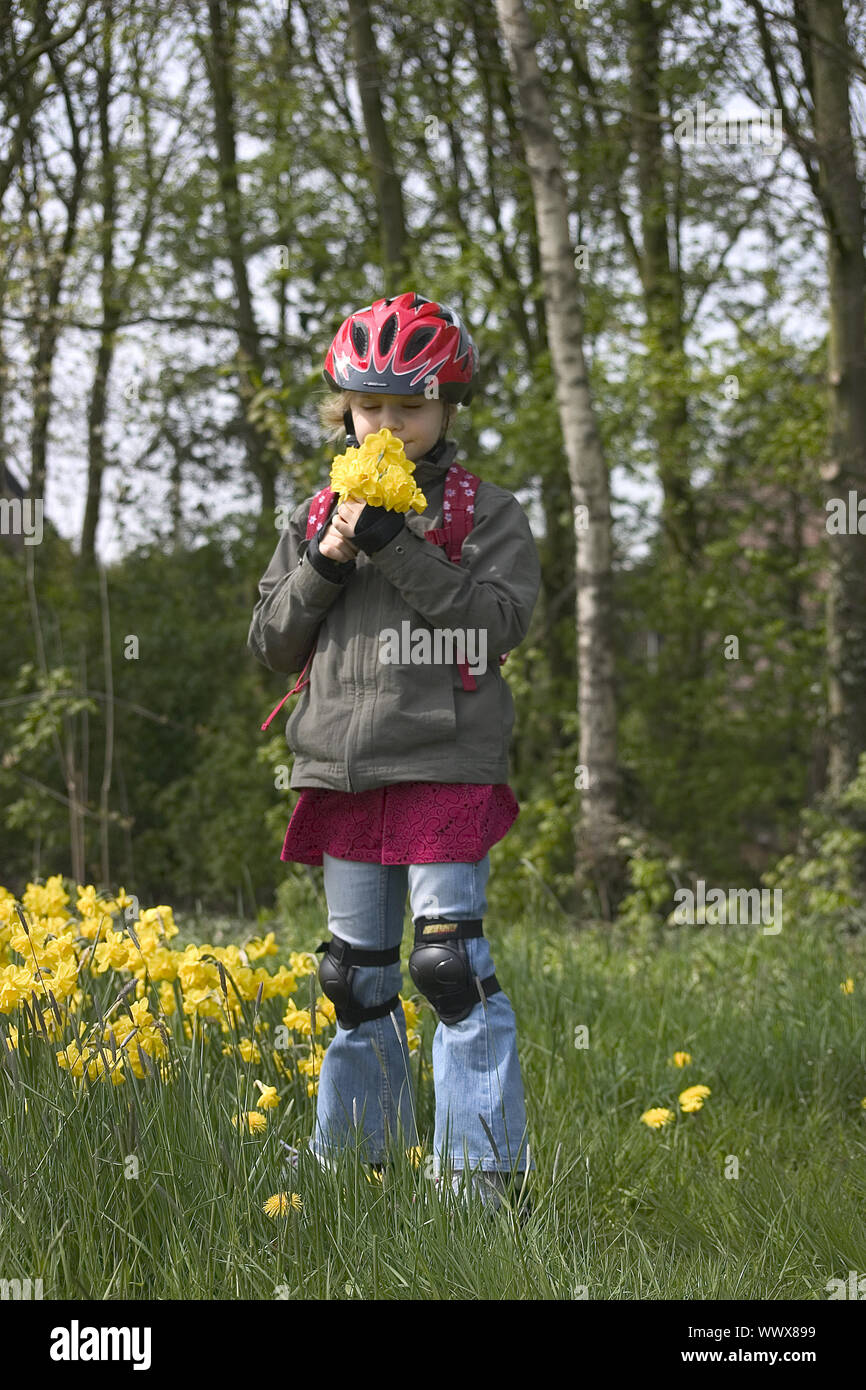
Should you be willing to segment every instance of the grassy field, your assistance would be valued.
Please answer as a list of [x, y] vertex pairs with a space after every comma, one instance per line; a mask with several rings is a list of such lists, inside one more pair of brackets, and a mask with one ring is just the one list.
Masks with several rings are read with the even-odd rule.
[[[43, 1279], [44, 1298], [227, 1299], [828, 1299], [827, 1281], [866, 1274], [866, 1143], [863, 938], [834, 938], [787, 924], [779, 935], [764, 935], [758, 926], [678, 927], [639, 932], [598, 928], [579, 932], [547, 911], [501, 926], [493, 914], [484, 922], [498, 975], [515, 1008], [533, 1157], [533, 1213], [523, 1228], [514, 1216], [432, 1199], [432, 1183], [407, 1155], [374, 1182], [351, 1152], [336, 1175], [324, 1172], [305, 1151], [316, 1105], [308, 1075], [276, 1070], [267, 1051], [249, 1064], [198, 1030], [187, 1039], [180, 1010], [167, 1018], [171, 1080], [129, 1074], [124, 1085], [84, 1084], [58, 1066], [55, 1053], [74, 1033], [50, 1042], [33, 1034], [21, 1015], [0, 1014], [0, 1033], [18, 1025], [18, 1046], [0, 1069], [0, 1279]], [[433, 1090], [428, 1064], [435, 1018], [425, 1004], [419, 1011], [422, 1042], [412, 1058], [423, 1149], [432, 1136]], [[276, 932], [279, 951], [268, 967], [315, 946], [324, 934], [321, 912], [309, 908]], [[231, 1115], [256, 1108], [257, 1079], [280, 1095], [262, 1133], [245, 1133]], [[181, 922], [173, 947], [220, 938], [212, 923]], [[95, 977], [94, 994], [104, 1010], [130, 976], [110, 971]], [[302, 1207], [271, 1219], [262, 1209], [268, 1197], [296, 1191]], [[701, 1110], [684, 1114], [676, 1097], [696, 1083], [710, 1088]], [[302, 1147], [299, 1173], [287, 1178], [280, 1139]], [[655, 1106], [673, 1111], [672, 1122], [656, 1130], [640, 1119]], [[286, 1004], [263, 1001], [259, 1017], [274, 1027]], [[408, 919], [403, 951], [405, 997], [414, 993], [406, 964], [412, 941]], [[674, 1052], [690, 1053], [690, 1065], [674, 1066]], [[309, 978], [295, 997], [304, 1006]], [[299, 1036], [299, 1056], [312, 1043]]]

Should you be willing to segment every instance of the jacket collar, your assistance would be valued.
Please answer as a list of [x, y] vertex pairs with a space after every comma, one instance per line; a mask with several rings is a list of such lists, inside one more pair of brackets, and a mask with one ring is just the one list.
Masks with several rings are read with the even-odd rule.
[[457, 450], [457, 444], [453, 440], [447, 442], [439, 458], [434, 462], [426, 455], [416, 463], [413, 477], [417, 485], [423, 489], [424, 484], [430, 484], [444, 479], [455, 458]]

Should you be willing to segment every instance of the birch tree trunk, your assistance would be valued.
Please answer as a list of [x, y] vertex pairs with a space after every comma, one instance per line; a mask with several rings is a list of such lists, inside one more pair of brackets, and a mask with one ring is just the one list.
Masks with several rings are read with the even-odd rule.
[[568, 221], [568, 210], [560, 153], [536, 56], [529, 16], [521, 0], [495, 0], [518, 93], [518, 105], [534, 200], [548, 333], [554, 369], [556, 393], [574, 504], [576, 548], [579, 756], [588, 784], [582, 791], [577, 833], [576, 879], [578, 890], [585, 889], [587, 869], [593, 874], [604, 916], [612, 917], [617, 832], [616, 801], [617, 788], [610, 504], [608, 476], [588, 385], [583, 346], [583, 320]]

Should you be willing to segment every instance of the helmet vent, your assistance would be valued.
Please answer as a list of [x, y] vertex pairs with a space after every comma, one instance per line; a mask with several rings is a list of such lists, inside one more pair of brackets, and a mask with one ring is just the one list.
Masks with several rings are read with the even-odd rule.
[[406, 361], [412, 361], [422, 350], [435, 336], [436, 330], [430, 327], [424, 327], [416, 330], [411, 336], [406, 346], [404, 356]]
[[386, 321], [382, 328], [379, 338], [379, 352], [382, 357], [387, 356], [394, 342], [398, 327], [398, 315], [392, 314]]
[[366, 356], [369, 344], [368, 333], [366, 328], [363, 324], [353, 321], [351, 329], [351, 336], [354, 347], [360, 356]]

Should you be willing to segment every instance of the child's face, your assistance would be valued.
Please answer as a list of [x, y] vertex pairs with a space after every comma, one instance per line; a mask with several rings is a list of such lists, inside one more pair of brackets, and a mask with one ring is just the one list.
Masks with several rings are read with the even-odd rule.
[[357, 438], [362, 445], [367, 435], [385, 428], [402, 441], [407, 458], [414, 463], [421, 459], [437, 442], [441, 434], [446, 404], [443, 399], [428, 399], [421, 395], [392, 395], [352, 392], [351, 397], [351, 410]]

